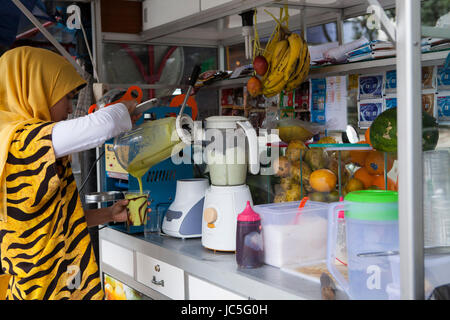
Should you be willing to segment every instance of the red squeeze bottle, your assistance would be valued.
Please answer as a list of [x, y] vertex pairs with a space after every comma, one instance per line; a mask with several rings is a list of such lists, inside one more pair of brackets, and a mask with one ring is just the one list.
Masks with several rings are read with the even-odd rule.
[[237, 263], [240, 268], [256, 268], [262, 266], [264, 258], [263, 241], [261, 231], [261, 217], [252, 209], [249, 201], [247, 201], [247, 205], [243, 212], [238, 215], [237, 220], [236, 243], [236, 259]]

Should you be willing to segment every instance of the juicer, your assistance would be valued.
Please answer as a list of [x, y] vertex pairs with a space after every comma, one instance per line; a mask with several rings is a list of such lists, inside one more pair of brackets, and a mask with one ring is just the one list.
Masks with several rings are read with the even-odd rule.
[[256, 132], [246, 117], [230, 116], [214, 116], [206, 119], [204, 135], [205, 140], [211, 141], [206, 147], [204, 151], [210, 174], [211, 185], [206, 192], [204, 201], [202, 225], [202, 245], [206, 248], [213, 250], [234, 252], [236, 248], [236, 237], [237, 217], [245, 208], [248, 200], [253, 206], [250, 190], [246, 183], [246, 175], [248, 170], [253, 174], [258, 174], [260, 167]]
[[162, 231], [169, 236], [180, 238], [192, 238], [201, 237], [202, 233], [202, 217], [205, 193], [209, 185], [208, 179], [199, 178], [195, 179], [177, 179], [175, 199], [169, 207], [165, 214], [162, 225]]

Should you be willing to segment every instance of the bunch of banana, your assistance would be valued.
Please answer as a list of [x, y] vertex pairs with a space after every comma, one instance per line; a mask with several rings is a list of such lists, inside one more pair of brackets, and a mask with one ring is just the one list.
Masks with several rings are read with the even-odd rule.
[[301, 40], [303, 43], [303, 49], [300, 57], [297, 62], [295, 70], [291, 75], [288, 81], [284, 90], [287, 92], [289, 92], [300, 86], [300, 84], [304, 82], [305, 79], [308, 74], [310, 67], [310, 56], [307, 44], [302, 38]]
[[272, 37], [266, 47], [266, 52], [269, 56], [265, 56], [269, 64], [269, 68], [261, 80], [263, 89], [262, 92], [266, 97], [271, 97], [279, 94], [282, 90], [291, 91], [300, 85], [306, 77], [309, 71], [310, 58], [306, 42], [296, 33], [285, 34], [280, 26], [280, 37], [276, 41], [276, 36]]
[[280, 24], [277, 24], [277, 25], [265, 48], [263, 55], [268, 63], [268, 69], [267, 71], [261, 79], [261, 81], [263, 81], [267, 78], [270, 73], [270, 69], [272, 64], [272, 59], [274, 55], [276, 46], [284, 37], [284, 32]]

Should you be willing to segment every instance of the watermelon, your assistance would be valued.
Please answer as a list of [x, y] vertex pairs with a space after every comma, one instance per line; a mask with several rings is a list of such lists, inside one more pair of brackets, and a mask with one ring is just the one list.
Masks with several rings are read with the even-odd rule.
[[[397, 152], [397, 108], [392, 108], [383, 112], [375, 119], [370, 127], [370, 140], [373, 148], [379, 151], [386, 152]], [[439, 137], [438, 125], [436, 119], [427, 113], [422, 111], [422, 130], [423, 132], [422, 137], [423, 151], [434, 150], [436, 147]]]

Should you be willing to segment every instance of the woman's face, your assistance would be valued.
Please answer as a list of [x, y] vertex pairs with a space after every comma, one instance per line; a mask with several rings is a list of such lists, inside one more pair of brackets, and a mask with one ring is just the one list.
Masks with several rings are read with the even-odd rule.
[[55, 122], [61, 121], [67, 119], [69, 114], [72, 113], [72, 99], [74, 99], [75, 95], [75, 91], [72, 91], [66, 95], [61, 99], [53, 106], [50, 109], [51, 120]]

